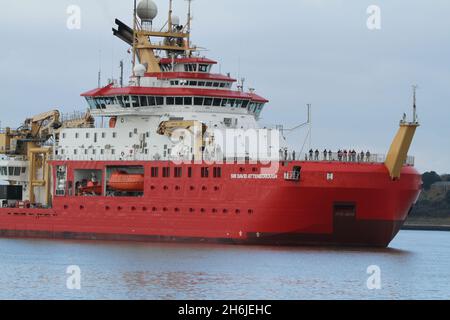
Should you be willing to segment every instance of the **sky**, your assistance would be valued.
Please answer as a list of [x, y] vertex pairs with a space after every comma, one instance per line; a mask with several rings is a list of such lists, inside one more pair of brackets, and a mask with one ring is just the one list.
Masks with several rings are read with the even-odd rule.
[[[283, 125], [288, 129], [306, 121], [306, 104], [313, 104], [312, 147], [318, 148], [369, 150], [373, 153], [386, 154], [403, 113], [412, 113], [412, 85], [418, 85], [418, 112], [421, 126], [417, 132], [410, 154], [416, 156], [416, 165], [421, 172], [433, 170], [439, 173], [450, 173], [450, 18], [450, 0], [279, 0], [270, 2], [265, 0], [194, 0], [193, 5], [192, 41], [203, 48], [201, 54], [220, 62], [215, 72], [229, 73], [236, 78], [245, 77], [247, 86], [256, 89], [257, 93], [270, 100], [261, 121], [264, 125]], [[63, 112], [86, 109], [86, 104], [79, 94], [97, 87], [98, 70], [102, 69], [102, 83], [106, 84], [107, 78], [119, 78], [119, 61], [124, 59], [126, 75], [130, 73], [131, 55], [127, 53], [128, 46], [111, 35], [115, 17], [131, 25], [133, 0], [40, 0], [16, 0], [3, 7], [0, 32], [3, 43], [0, 52], [1, 127], [16, 127], [28, 116], [57, 108]], [[71, 15], [66, 12], [71, 4], [80, 7], [80, 29], [69, 29], [66, 24]], [[370, 30], [366, 23], [371, 16], [366, 9], [375, 4], [380, 10], [380, 29]], [[305, 129], [289, 134], [289, 144], [300, 151], [306, 137]], [[155, 0], [160, 10], [154, 24], [163, 25], [167, 18], [168, 0]], [[174, 13], [185, 20], [187, 3], [183, 0], [174, 0]]]

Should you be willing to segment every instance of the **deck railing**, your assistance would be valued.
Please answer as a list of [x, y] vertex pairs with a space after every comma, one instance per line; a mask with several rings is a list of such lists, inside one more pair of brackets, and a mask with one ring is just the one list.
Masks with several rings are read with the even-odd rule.
[[[286, 161], [290, 162], [294, 161], [309, 162], [325, 162], [348, 163], [373, 163], [371, 164], [384, 163], [386, 160], [386, 156], [382, 154], [376, 154], [364, 155], [364, 157], [360, 154], [355, 156], [343, 155], [336, 153], [327, 154], [326, 156], [322, 153], [317, 156], [314, 153], [313, 155], [301, 153], [287, 152], [289, 153], [280, 155], [280, 161]], [[155, 157], [151, 155], [137, 153], [132, 155], [60, 155], [53, 155], [50, 159], [62, 161], [66, 160], [77, 161], [183, 161], [185, 162], [190, 160], [188, 159], [184, 159], [168, 157]], [[221, 159], [205, 157], [205, 161], [221, 163], [230, 163], [234, 162], [243, 163], [253, 161], [252, 159], [243, 157], [237, 158], [225, 158]], [[410, 166], [414, 166], [415, 162], [415, 158], [408, 155], [405, 165]], [[268, 161], [265, 159], [259, 159], [259, 161]]]

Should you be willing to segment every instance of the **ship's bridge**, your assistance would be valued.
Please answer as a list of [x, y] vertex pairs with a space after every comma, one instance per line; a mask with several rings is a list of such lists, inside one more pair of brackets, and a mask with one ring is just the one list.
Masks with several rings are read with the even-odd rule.
[[86, 99], [94, 116], [113, 116], [114, 112], [123, 113], [124, 109], [130, 114], [133, 109], [139, 112], [154, 112], [158, 109], [164, 109], [176, 107], [180, 110], [212, 113], [232, 113], [245, 114], [254, 117], [258, 120], [268, 100], [258, 95], [252, 90], [246, 93], [241, 85], [238, 90], [231, 89], [236, 80], [227, 75], [210, 73], [210, 68], [218, 62], [205, 58], [179, 58], [175, 59], [165, 58], [160, 60], [161, 67], [168, 71], [148, 73], [143, 73], [141, 77], [132, 76], [129, 86], [123, 87], [112, 84], [102, 88], [98, 88], [82, 94]]
[[164, 58], [160, 59], [160, 67], [163, 72], [191, 72], [210, 73], [213, 65], [217, 65], [217, 62], [206, 58], [194, 57], [188, 58], [176, 58], [178, 59]]

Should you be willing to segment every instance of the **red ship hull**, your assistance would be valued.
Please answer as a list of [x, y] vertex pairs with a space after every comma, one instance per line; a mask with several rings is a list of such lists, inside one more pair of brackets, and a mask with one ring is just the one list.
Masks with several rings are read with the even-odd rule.
[[[105, 171], [108, 166], [142, 166], [144, 170], [144, 193], [138, 196], [113, 197], [109, 196], [77, 196], [70, 192], [63, 196], [53, 196], [52, 209], [0, 208], [0, 237], [25, 237], [104, 240], [218, 242], [245, 244], [286, 245], [341, 245], [386, 247], [398, 233], [419, 195], [421, 188], [421, 177], [414, 167], [404, 166], [400, 180], [393, 182], [383, 164], [321, 162], [289, 162], [281, 166], [277, 176], [272, 179], [254, 179], [252, 175], [261, 173], [261, 165], [221, 165], [220, 178], [211, 176], [215, 166], [210, 166], [210, 176], [201, 178], [202, 165], [185, 165], [177, 167], [170, 162], [119, 162], [68, 161], [64, 162], [53, 162], [51, 166], [63, 165], [68, 168], [68, 181], [73, 180], [73, 172], [78, 168]], [[151, 177], [150, 170], [155, 167], [164, 168], [180, 168], [186, 176], [178, 177]], [[299, 182], [286, 180], [284, 174], [292, 171], [295, 166], [302, 166]]]

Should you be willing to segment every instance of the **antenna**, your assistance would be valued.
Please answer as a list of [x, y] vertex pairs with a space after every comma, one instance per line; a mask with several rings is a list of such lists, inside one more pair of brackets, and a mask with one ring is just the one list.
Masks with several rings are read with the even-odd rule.
[[102, 61], [101, 50], [99, 50], [99, 64], [98, 79], [98, 88], [102, 87], [101, 86], [101, 72], [102, 74], [101, 65]]
[[124, 63], [122, 59], [120, 62], [120, 86], [123, 87], [123, 81], [124, 67]]
[[417, 123], [417, 102], [416, 95], [418, 87], [418, 85], [413, 85], [413, 117], [413, 123]]

